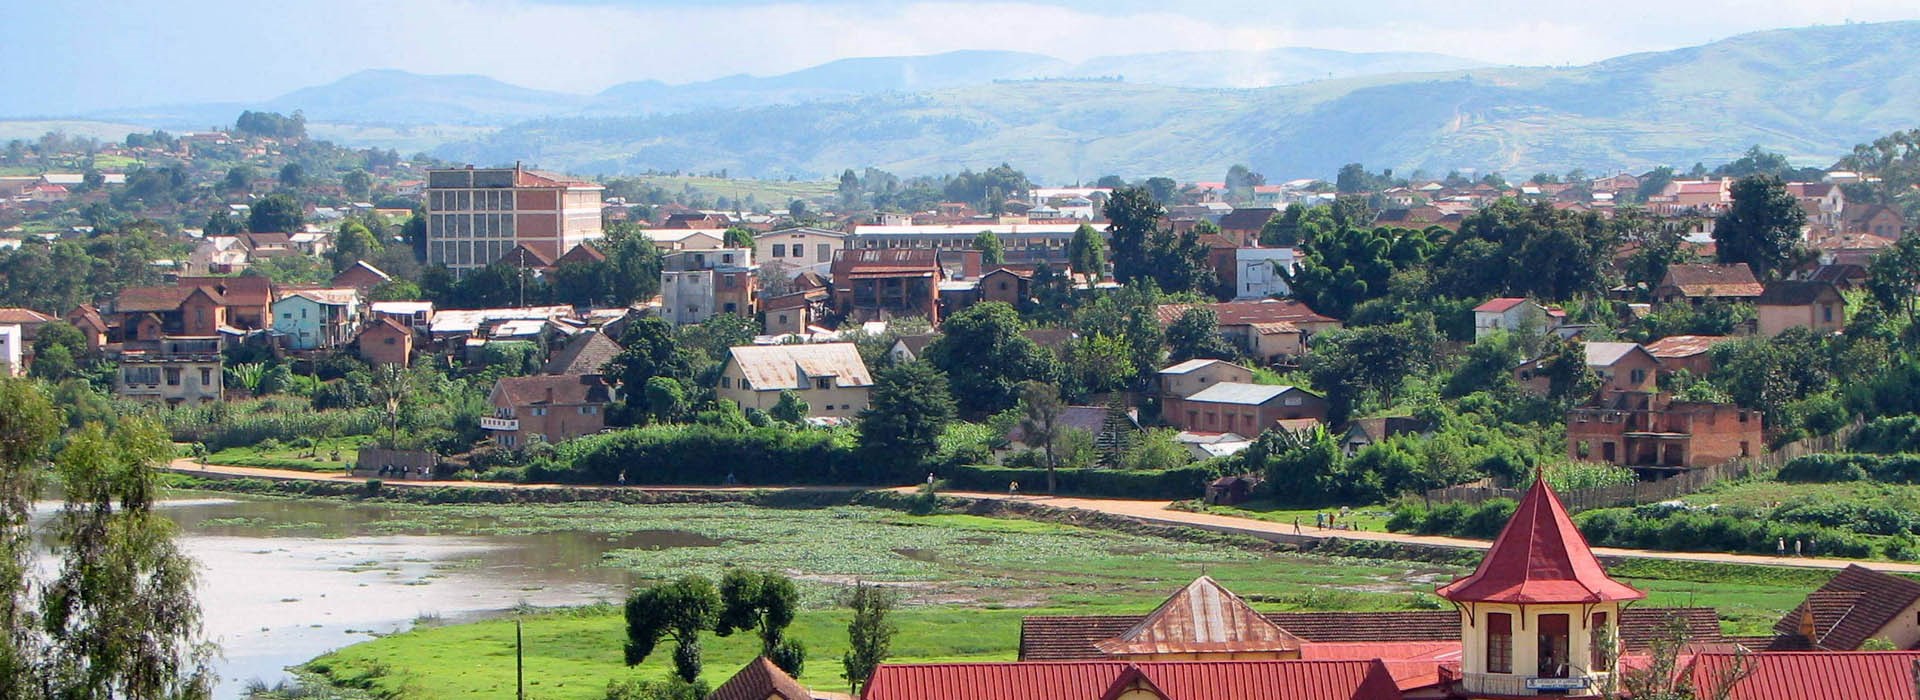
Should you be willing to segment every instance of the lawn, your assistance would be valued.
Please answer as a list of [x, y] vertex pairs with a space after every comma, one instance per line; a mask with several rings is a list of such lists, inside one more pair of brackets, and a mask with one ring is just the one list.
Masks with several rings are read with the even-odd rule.
[[311, 471], [344, 471], [352, 462], [358, 448], [372, 442], [373, 436], [358, 435], [354, 436], [317, 438], [313, 447], [294, 447], [271, 442], [264, 448], [259, 445], [229, 448], [208, 454], [205, 462], [214, 465], [259, 467]]
[[1375, 504], [1352, 507], [1346, 516], [1338, 516], [1339, 507], [1321, 508], [1299, 508], [1270, 501], [1251, 501], [1237, 505], [1205, 505], [1195, 501], [1180, 503], [1181, 509], [1185, 510], [1289, 524], [1298, 522], [1304, 531], [1315, 529], [1316, 514], [1335, 514], [1335, 525], [1351, 529], [1384, 532], [1392, 513], [1388, 506]]
[[1790, 483], [1761, 479], [1741, 479], [1717, 484], [1681, 499], [1695, 505], [1712, 505], [1759, 508], [1769, 508], [1777, 504], [1800, 500], [1819, 502], [1852, 502], [1885, 504], [1909, 510], [1920, 510], [1920, 485], [1886, 483], [1871, 481], [1824, 483]]
[[[868, 508], [767, 509], [735, 504], [650, 506], [576, 503], [552, 505], [396, 506], [390, 520], [369, 525], [375, 531], [522, 534], [580, 531], [617, 535], [676, 529], [721, 541], [720, 546], [616, 549], [602, 556], [602, 565], [624, 567], [658, 578], [692, 573], [715, 576], [732, 566], [784, 571], [802, 582], [807, 606], [789, 633], [810, 650], [802, 681], [817, 690], [845, 690], [837, 659], [845, 647], [846, 612], [835, 602], [850, 581], [861, 580], [887, 585], [902, 596], [894, 661], [1012, 660], [1017, 654], [1019, 618], [1036, 614], [1146, 614], [1176, 588], [1205, 572], [1266, 610], [1434, 609], [1443, 604], [1429, 592], [1466, 569], [1426, 563], [1299, 555], [1267, 549], [1156, 538], [1058, 524], [951, 514], [919, 516]], [[455, 625], [432, 625], [343, 649], [314, 661], [310, 668], [343, 682], [422, 699], [502, 697], [513, 691], [512, 621], [500, 619]], [[524, 613], [529, 698], [599, 698], [609, 679], [664, 677], [672, 652], [667, 644], [637, 670], [621, 665], [622, 621], [617, 608], [603, 607]], [[1631, 559], [1614, 566], [1618, 576], [1649, 592], [1648, 606], [1716, 606], [1729, 634], [1759, 634], [1828, 577], [1825, 572]], [[738, 637], [706, 641], [706, 679], [715, 685], [751, 659], [758, 647], [754, 638]]]

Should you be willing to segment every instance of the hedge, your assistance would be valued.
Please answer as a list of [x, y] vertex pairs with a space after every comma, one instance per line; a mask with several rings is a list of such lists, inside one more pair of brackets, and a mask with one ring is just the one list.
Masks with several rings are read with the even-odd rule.
[[909, 473], [919, 471], [919, 465], [863, 463], [850, 434], [841, 431], [799, 430], [772, 427], [754, 428], [742, 431], [698, 425], [685, 426], [669, 425], [626, 429], [579, 438], [558, 445], [552, 458], [537, 460], [526, 468], [526, 481], [591, 484], [638, 484], [661, 485], [721, 485], [731, 476], [738, 485], [879, 483], [904, 483], [918, 480]]
[[[1912, 560], [1920, 557], [1920, 539], [1915, 539], [1917, 520], [1890, 508], [1841, 504], [1789, 504], [1772, 513], [1737, 509], [1700, 509], [1654, 504], [1630, 508], [1590, 510], [1575, 517], [1576, 525], [1592, 545], [1672, 551], [1774, 553], [1783, 539], [1790, 551], [1796, 541], [1804, 542], [1809, 555]], [[1393, 531], [1487, 539], [1495, 537], [1515, 508], [1513, 502], [1500, 499], [1477, 505], [1449, 504], [1429, 509], [1411, 505], [1398, 508], [1386, 526]]]
[[[1174, 469], [1155, 471], [1135, 471], [1108, 469], [1055, 469], [1059, 494], [1098, 497], [1177, 500], [1197, 498], [1203, 495], [1207, 483], [1220, 475], [1204, 463]], [[996, 467], [975, 465], [955, 467], [945, 476], [949, 486], [956, 489], [999, 492], [1007, 490], [1010, 483], [1018, 482], [1021, 493], [1045, 493], [1047, 481], [1047, 470], [1039, 468]]]
[[1861, 452], [1885, 454], [1920, 452], [1920, 415], [1901, 415], [1878, 418], [1866, 423], [1855, 433], [1850, 442], [1850, 448]]
[[1795, 458], [1784, 465], [1777, 477], [1780, 482], [1819, 483], [1870, 480], [1900, 483], [1920, 482], [1920, 455], [1910, 454], [1876, 455], [1868, 454], [1814, 454]]

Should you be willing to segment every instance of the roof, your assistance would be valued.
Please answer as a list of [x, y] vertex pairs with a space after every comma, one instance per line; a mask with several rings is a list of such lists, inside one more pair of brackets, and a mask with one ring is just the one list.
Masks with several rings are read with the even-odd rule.
[[767, 658], [762, 656], [755, 659], [706, 696], [707, 700], [811, 700], [811, 693]]
[[299, 297], [319, 304], [333, 306], [352, 305], [358, 301], [358, 289], [346, 288], [348, 289], [309, 289], [294, 291], [281, 297], [281, 301]]
[[1726, 336], [1688, 335], [1677, 335], [1660, 339], [1644, 346], [1647, 352], [1658, 358], [1680, 358], [1696, 356], [1706, 352], [1716, 345], [1733, 340], [1733, 338]]
[[125, 287], [116, 295], [111, 309], [116, 313], [171, 311], [177, 309], [192, 288], [184, 289], [177, 287], [154, 286], [154, 287]]
[[1753, 303], [1762, 306], [1805, 306], [1816, 303], [1823, 298], [1837, 299], [1841, 296], [1837, 287], [1830, 282], [1818, 281], [1776, 281], [1765, 286], [1763, 293]]
[[462, 333], [473, 333], [480, 325], [496, 321], [519, 319], [550, 319], [567, 317], [574, 312], [571, 306], [557, 305], [539, 307], [484, 309], [448, 309], [435, 312], [429, 325], [430, 331], [435, 334]]
[[1294, 391], [1307, 392], [1296, 387], [1284, 385], [1270, 385], [1233, 382], [1219, 382], [1187, 397], [1185, 401], [1247, 405], [1259, 405], [1264, 404], [1286, 393]]
[[30, 309], [18, 307], [5, 307], [0, 309], [0, 324], [40, 324], [54, 320], [52, 317]]
[[818, 377], [835, 377], [837, 388], [872, 386], [873, 380], [855, 345], [851, 342], [798, 345], [742, 346], [730, 348], [730, 364], [738, 366], [753, 390], [770, 391], [806, 388], [804, 382]]
[[[1690, 670], [1693, 686], [1705, 693], [1727, 690], [1725, 700], [1800, 700], [1810, 698], [1846, 698], [1850, 700], [1912, 700], [1916, 698], [1915, 669], [1920, 660], [1920, 651], [1886, 651], [1882, 652], [1770, 652], [1748, 655], [1745, 660], [1732, 653], [1707, 653], [1697, 655]], [[1744, 664], [1746, 675], [1726, 690], [1721, 685], [1736, 664]]]
[[1475, 307], [1473, 312], [1503, 313], [1528, 301], [1524, 298], [1494, 298]]
[[[1335, 319], [1318, 314], [1302, 302], [1295, 300], [1262, 299], [1219, 303], [1203, 305], [1215, 312], [1219, 326], [1228, 326], [1283, 322], [1297, 323], [1339, 323]], [[1170, 325], [1181, 317], [1186, 311], [1200, 305], [1182, 304], [1162, 304], [1155, 308], [1156, 315], [1163, 325]]]
[[363, 260], [359, 260], [332, 278], [335, 284], [339, 284], [339, 280], [351, 274], [357, 273], [363, 275], [370, 274], [383, 281], [390, 280], [391, 276], [373, 265]]
[[1033, 342], [1040, 347], [1058, 352], [1064, 351], [1077, 335], [1071, 328], [1031, 328], [1020, 332], [1022, 336]]
[[1670, 265], [1660, 285], [1677, 287], [1686, 297], [1759, 297], [1764, 289], [1745, 262], [1727, 265], [1707, 264], [1688, 264]]
[[271, 279], [263, 276], [243, 276], [232, 277], [196, 276], [183, 276], [177, 279], [177, 286], [182, 288], [198, 286], [212, 288], [225, 299], [228, 304], [238, 306], [262, 306], [270, 304], [274, 297], [274, 285]]
[[1170, 654], [1299, 651], [1304, 641], [1263, 617], [1243, 600], [1204, 574], [1175, 593], [1145, 618], [1118, 636], [1095, 644], [1100, 651], [1112, 656]]
[[543, 371], [548, 374], [567, 375], [593, 375], [602, 374], [602, 368], [624, 349], [603, 332], [589, 331], [573, 338], [558, 352], [552, 356]]
[[1126, 662], [1108, 661], [921, 664], [907, 665], [882, 664], [875, 672], [863, 696], [865, 700], [911, 700], [966, 697], [972, 700], [1099, 700], [1116, 697], [1135, 684], [1147, 685], [1169, 700], [1396, 700], [1402, 696], [1390, 673], [1380, 661], [1285, 661], [1202, 661]]
[[1178, 375], [1187, 374], [1215, 364], [1223, 364], [1239, 366], [1227, 361], [1216, 359], [1191, 359], [1159, 370], [1158, 374], [1169, 375]]
[[560, 187], [601, 188], [597, 184], [560, 174], [547, 171], [532, 170], [515, 168], [515, 187]]
[[[1108, 409], [1103, 406], [1071, 406], [1063, 406], [1055, 422], [1064, 429], [1080, 430], [1098, 436], [1104, 431]], [[1025, 443], [1026, 432], [1023, 426], [1017, 423], [1008, 431], [1007, 439], [1012, 442]], [[1129, 417], [1128, 427], [1138, 427], [1136, 423]]]
[[931, 344], [938, 336], [932, 333], [899, 336], [896, 340], [896, 345], [901, 346], [916, 358], [920, 357], [924, 352], [927, 346]]
[[606, 255], [589, 242], [582, 242], [571, 249], [555, 261], [555, 265], [571, 263], [586, 263], [597, 262], [606, 260]]
[[1799, 635], [1804, 614], [1812, 611], [1816, 638], [1809, 641], [1821, 648], [1845, 651], [1855, 650], [1885, 627], [1904, 611], [1920, 600], [1920, 583], [1904, 577], [1880, 572], [1855, 564], [1842, 570], [1774, 626], [1776, 632], [1785, 635]]
[[412, 331], [409, 327], [400, 324], [385, 316], [380, 316], [361, 330], [359, 334], [364, 335], [383, 330], [401, 335], [411, 335]]
[[938, 251], [931, 249], [836, 249], [832, 268], [836, 276], [844, 272], [860, 273], [869, 272], [926, 272], [939, 270]]
[[962, 235], [970, 236], [985, 232], [1001, 235], [1070, 235], [1078, 229], [1079, 223], [1037, 224], [962, 223], [958, 224], [886, 225], [856, 225], [852, 234], [857, 237], [870, 236]]
[[520, 243], [499, 258], [495, 263], [516, 267], [528, 268], [533, 267], [551, 267], [554, 261], [548, 254], [534, 248], [528, 243]]
[[1437, 595], [1456, 602], [1547, 603], [1582, 603], [1644, 599], [1645, 593], [1609, 578], [1562, 504], [1543, 478], [1537, 478], [1473, 574], [1438, 588]]
[[1589, 366], [1604, 367], [1612, 366], [1618, 363], [1628, 355], [1637, 351], [1645, 353], [1644, 349], [1636, 343], [1626, 342], [1584, 342], [1583, 346], [1586, 362]]
[[1270, 207], [1257, 207], [1255, 208], [1237, 208], [1221, 217], [1217, 224], [1222, 231], [1260, 231], [1270, 219], [1280, 213], [1278, 209]]
[[[597, 377], [574, 375], [534, 375], [519, 377], [504, 377], [497, 380], [494, 389], [495, 395], [504, 397], [508, 405], [516, 406], [605, 403], [610, 400], [608, 386]], [[547, 400], [551, 390], [552, 401]]]
[[1807, 281], [1828, 282], [1837, 284], [1844, 283], [1852, 283], [1866, 279], [1868, 272], [1864, 266], [1855, 264], [1826, 264], [1816, 266], [1807, 275]]

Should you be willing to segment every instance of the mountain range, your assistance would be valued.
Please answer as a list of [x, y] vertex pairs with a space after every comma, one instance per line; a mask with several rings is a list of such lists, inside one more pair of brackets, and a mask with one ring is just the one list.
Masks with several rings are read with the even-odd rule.
[[1920, 21], [1766, 31], [1679, 50], [1634, 54], [1572, 68], [1485, 67], [1417, 73], [1372, 74], [1253, 89], [1228, 89], [1081, 80], [1006, 81], [923, 92], [884, 92], [846, 99], [627, 117], [550, 117], [511, 126], [479, 139], [442, 146], [436, 155], [477, 164], [522, 160], [587, 173], [726, 169], [731, 175], [816, 177], [867, 165], [905, 174], [941, 173], [1011, 162], [1042, 182], [1071, 182], [1110, 174], [1217, 179], [1235, 162], [1277, 178], [1330, 175], [1345, 162], [1442, 173], [1450, 169], [1527, 173], [1582, 168], [1595, 171], [1722, 161], [1755, 144], [1822, 167], [1860, 142], [1920, 124]]

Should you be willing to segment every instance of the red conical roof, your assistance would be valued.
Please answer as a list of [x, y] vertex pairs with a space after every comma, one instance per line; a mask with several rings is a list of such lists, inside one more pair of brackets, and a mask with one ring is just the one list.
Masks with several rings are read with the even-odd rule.
[[1610, 579], [1543, 476], [1537, 476], [1534, 485], [1522, 499], [1513, 515], [1474, 573], [1440, 588], [1436, 593], [1455, 602], [1493, 602], [1523, 604], [1554, 603], [1585, 603], [1644, 599], [1644, 592]]

